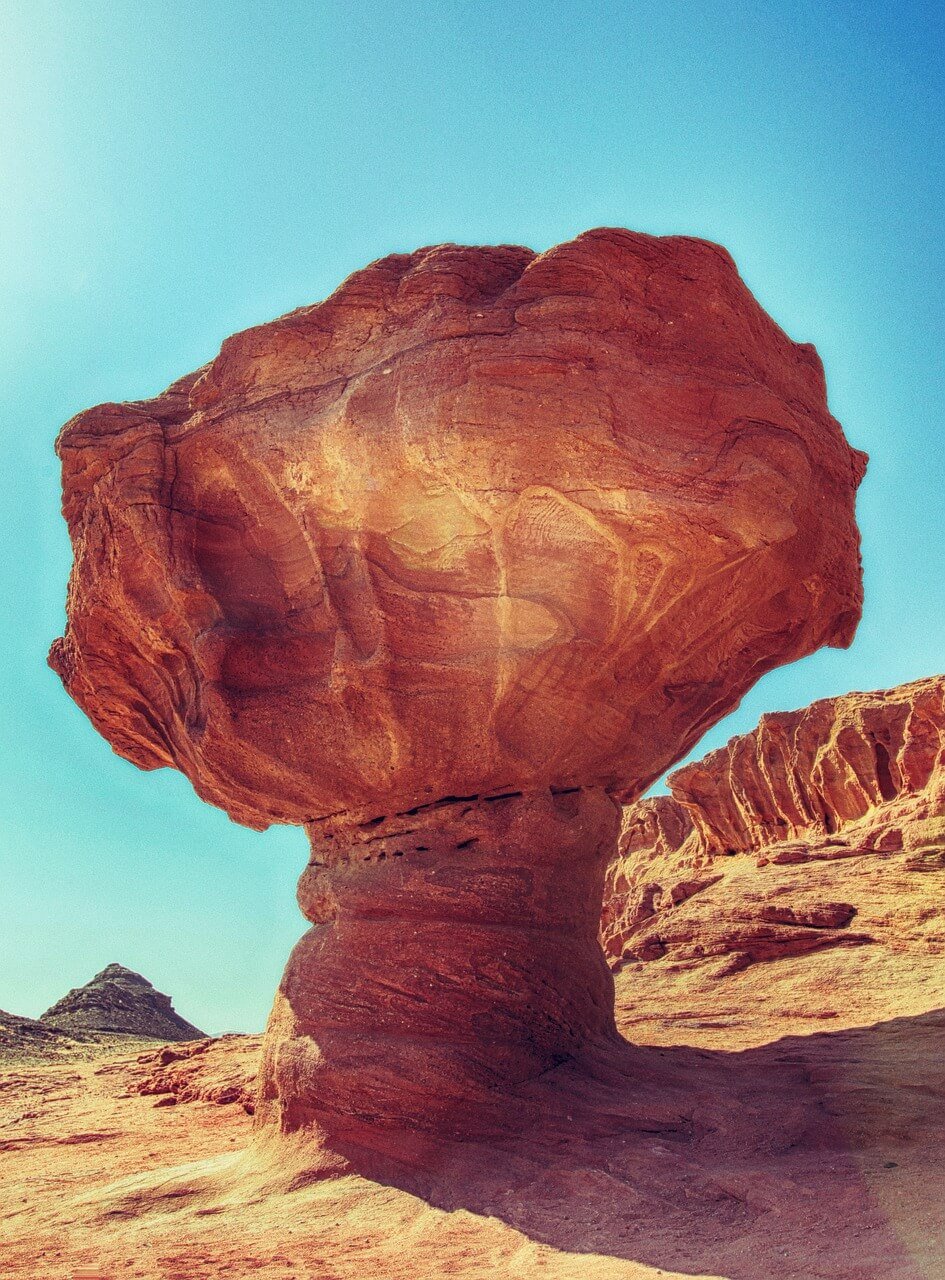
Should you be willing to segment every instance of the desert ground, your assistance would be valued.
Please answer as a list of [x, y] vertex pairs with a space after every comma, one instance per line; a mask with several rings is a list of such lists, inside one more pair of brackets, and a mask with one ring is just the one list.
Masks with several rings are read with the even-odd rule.
[[[424, 1194], [353, 1175], [325, 1179], [305, 1175], [304, 1158], [272, 1165], [252, 1141], [251, 1101], [260, 1037], [241, 1036], [179, 1045], [106, 1047], [83, 1058], [10, 1064], [0, 1078], [0, 1136], [5, 1190], [0, 1227], [0, 1275], [20, 1278], [137, 1276], [163, 1280], [253, 1276], [346, 1280], [373, 1274], [386, 1277], [723, 1277], [727, 1280], [938, 1280], [945, 1272], [945, 1070], [945, 968], [928, 936], [923, 961], [918, 943], [878, 944], [869, 965], [863, 948], [835, 948], [753, 965], [722, 978], [710, 978], [712, 964], [671, 974], [665, 961], [626, 967], [617, 974], [617, 1014], [627, 1042], [606, 1061], [561, 1067], [544, 1084], [544, 1120], [517, 1148], [465, 1152]], [[932, 874], [911, 877], [923, 899]]]

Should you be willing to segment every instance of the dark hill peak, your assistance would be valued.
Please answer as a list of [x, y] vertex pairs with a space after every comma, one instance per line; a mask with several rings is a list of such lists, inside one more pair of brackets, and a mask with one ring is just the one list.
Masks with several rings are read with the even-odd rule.
[[177, 1041], [203, 1038], [204, 1033], [181, 1017], [174, 1009], [170, 997], [156, 990], [151, 982], [140, 974], [117, 963], [110, 963], [83, 986], [73, 989], [43, 1014], [40, 1021], [70, 1033], [88, 1031], [121, 1033], [163, 1041]]
[[116, 981], [121, 981], [142, 986], [154, 990], [153, 985], [142, 975], [118, 963], [114, 962], [108, 965], [91, 979], [89, 985], [99, 982]]

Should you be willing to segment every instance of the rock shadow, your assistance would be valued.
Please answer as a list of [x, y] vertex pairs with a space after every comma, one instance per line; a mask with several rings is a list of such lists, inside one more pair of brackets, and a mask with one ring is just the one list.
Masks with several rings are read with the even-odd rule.
[[[755, 1049], [732, 1052], [685, 1047], [656, 1048], [608, 1041], [522, 1090], [521, 1105], [537, 1105], [540, 1117], [524, 1133], [484, 1145], [459, 1144], [440, 1155], [431, 1174], [386, 1169], [379, 1181], [422, 1195], [432, 1206], [496, 1216], [537, 1242], [571, 1253], [598, 1254], [697, 1276], [723, 1276], [731, 1280], [932, 1280], [945, 1275], [945, 1009], [855, 1029], [784, 1038]], [[364, 1153], [345, 1153], [356, 1170]]]

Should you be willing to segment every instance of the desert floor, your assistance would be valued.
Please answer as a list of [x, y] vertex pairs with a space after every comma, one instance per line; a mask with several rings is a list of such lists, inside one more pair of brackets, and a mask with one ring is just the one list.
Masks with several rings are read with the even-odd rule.
[[[691, 990], [664, 991], [664, 1007], [649, 1018], [639, 1014], [642, 972], [618, 977], [618, 1009], [634, 1044], [587, 1068], [561, 1067], [544, 1086], [547, 1122], [516, 1146], [463, 1154], [424, 1195], [350, 1175], [331, 1180], [273, 1176], [248, 1149], [253, 1122], [240, 1102], [240, 1087], [252, 1074], [259, 1038], [230, 1036], [162, 1068], [154, 1051], [109, 1050], [91, 1060], [9, 1065], [0, 1078], [0, 1154], [4, 1195], [0, 1209], [0, 1274], [4, 1277], [142, 1277], [178, 1280], [208, 1277], [485, 1277], [724, 1277], [728, 1280], [941, 1280], [945, 1272], [945, 1011], [938, 1009], [855, 1027], [849, 1008], [796, 1012], [786, 1036], [783, 1017], [765, 1014], [771, 979], [757, 966], [732, 978], [704, 1008], [681, 1007]], [[780, 974], [795, 991], [810, 971]]]

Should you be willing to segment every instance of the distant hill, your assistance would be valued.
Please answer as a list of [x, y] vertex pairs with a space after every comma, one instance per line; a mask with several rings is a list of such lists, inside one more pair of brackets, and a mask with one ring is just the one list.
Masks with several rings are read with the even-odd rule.
[[143, 976], [119, 964], [111, 963], [83, 986], [73, 989], [40, 1016], [39, 1023], [81, 1039], [84, 1033], [120, 1033], [140, 1038], [164, 1041], [184, 1041], [204, 1038], [206, 1034], [176, 1014], [170, 997], [160, 992]]
[[77, 1050], [85, 1038], [80, 1041], [77, 1036], [71, 1036], [51, 1025], [38, 1020], [16, 1015], [0, 1010], [0, 1060], [40, 1057], [54, 1057], [71, 1050]]

